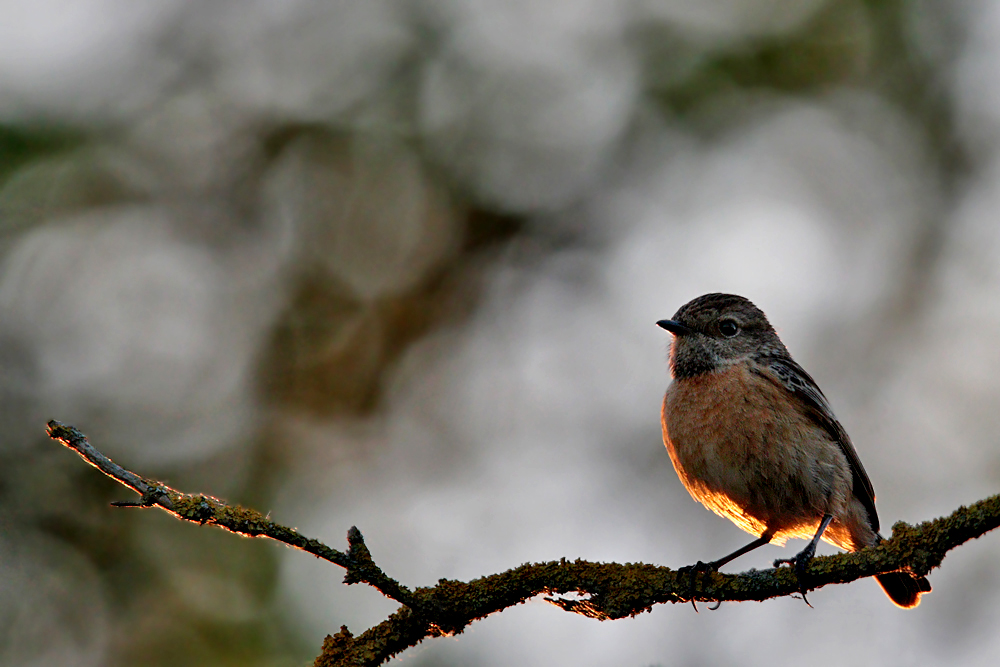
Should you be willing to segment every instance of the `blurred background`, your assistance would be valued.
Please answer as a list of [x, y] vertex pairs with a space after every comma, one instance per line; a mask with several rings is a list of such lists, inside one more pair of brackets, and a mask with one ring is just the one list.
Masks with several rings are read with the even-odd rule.
[[[527, 562], [563, 557], [680, 566], [719, 557], [748, 541], [743, 532], [692, 502], [671, 468], [658, 428], [669, 336], [653, 324], [702, 292], [731, 290], [763, 307], [795, 356], [818, 380], [854, 440], [876, 489], [883, 526], [932, 518], [998, 491], [1000, 469], [1000, 4], [986, 0], [291, 0], [279, 3], [250, 0], [44, 0], [0, 3], [0, 626], [0, 665], [290, 666], [311, 664], [325, 635], [345, 624], [358, 634], [396, 608], [369, 587], [341, 585], [342, 571], [279, 545], [181, 523], [159, 511], [111, 510], [107, 502], [133, 497], [43, 435], [46, 419], [71, 422], [124, 466], [176, 486], [251, 506], [341, 549], [356, 524], [384, 570], [411, 587], [490, 574]], [[950, 554], [918, 611], [899, 612], [871, 581], [824, 588], [809, 599], [724, 605], [715, 613], [665, 605], [634, 619], [599, 624], [535, 600], [402, 654], [408, 665], [610, 665], [817, 664], [994, 664], [1000, 648], [1000, 538], [989, 535]], [[727, 569], [762, 568], [802, 546], [754, 551]]]

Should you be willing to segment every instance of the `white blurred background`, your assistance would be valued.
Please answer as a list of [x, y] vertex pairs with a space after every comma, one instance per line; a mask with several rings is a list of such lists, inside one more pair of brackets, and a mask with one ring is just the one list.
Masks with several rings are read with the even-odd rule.
[[[299, 552], [178, 522], [160, 513], [109, 509], [106, 503], [129, 495], [43, 436], [48, 418], [73, 423], [121, 464], [177, 486], [253, 506], [338, 548], [357, 524], [382, 568], [411, 587], [490, 574], [527, 562], [565, 557], [681, 566], [718, 557], [747, 542], [747, 536], [691, 501], [672, 470], [658, 431], [668, 337], [653, 324], [705, 291], [747, 295], [766, 311], [795, 356], [817, 378], [853, 438], [875, 486], [885, 535], [896, 520], [928, 520], [998, 491], [1000, 472], [1000, 4], [986, 0], [889, 2], [854, 0], [339, 0], [241, 1], [0, 0], [0, 628], [0, 665], [310, 665], [325, 635], [345, 624], [358, 634], [396, 608], [371, 588], [341, 585], [342, 572]], [[535, 600], [402, 654], [409, 665], [499, 665], [930, 664], [993, 665], [1000, 650], [1000, 539], [989, 535], [950, 554], [919, 610], [902, 613], [869, 581], [817, 590], [811, 610], [796, 599], [730, 605], [695, 615], [688, 605], [661, 606], [635, 619], [597, 624]], [[762, 567], [802, 546], [755, 551], [726, 569]]]

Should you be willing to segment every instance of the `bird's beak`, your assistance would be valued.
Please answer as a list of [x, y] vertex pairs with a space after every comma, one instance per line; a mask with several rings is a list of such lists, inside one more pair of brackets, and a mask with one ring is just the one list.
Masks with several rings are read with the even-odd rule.
[[693, 330], [686, 326], [674, 320], [659, 320], [656, 324], [660, 327], [668, 331], [676, 336], [686, 335], [692, 333]]

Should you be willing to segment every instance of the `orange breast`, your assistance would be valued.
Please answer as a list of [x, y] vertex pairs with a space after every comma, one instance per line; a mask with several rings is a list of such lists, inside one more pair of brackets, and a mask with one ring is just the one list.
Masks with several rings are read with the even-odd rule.
[[664, 441], [678, 475], [694, 499], [758, 537], [768, 531], [774, 534], [773, 542], [782, 543], [789, 537], [811, 537], [824, 512], [835, 513], [846, 504], [851, 491], [849, 470], [844, 455], [822, 430], [818, 429], [797, 406], [792, 395], [780, 385], [751, 372], [746, 364], [737, 364], [727, 369], [672, 382], [664, 397], [662, 420]]

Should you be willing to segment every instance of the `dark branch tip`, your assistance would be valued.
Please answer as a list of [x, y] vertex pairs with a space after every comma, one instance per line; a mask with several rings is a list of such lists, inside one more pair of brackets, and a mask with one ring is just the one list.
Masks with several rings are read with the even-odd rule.
[[372, 573], [368, 571], [373, 567], [378, 570], [372, 559], [361, 532], [355, 525], [348, 530], [347, 536], [349, 547], [346, 554], [348, 562], [345, 566], [346, 570], [343, 581], [347, 585], [368, 581]]
[[114, 501], [108, 504], [113, 507], [122, 508], [142, 508], [150, 506], [141, 501]]
[[47, 424], [47, 434], [50, 438], [60, 440], [68, 444], [70, 440], [77, 438], [84, 438], [83, 434], [75, 428], [62, 423], [56, 420], [50, 420]]

